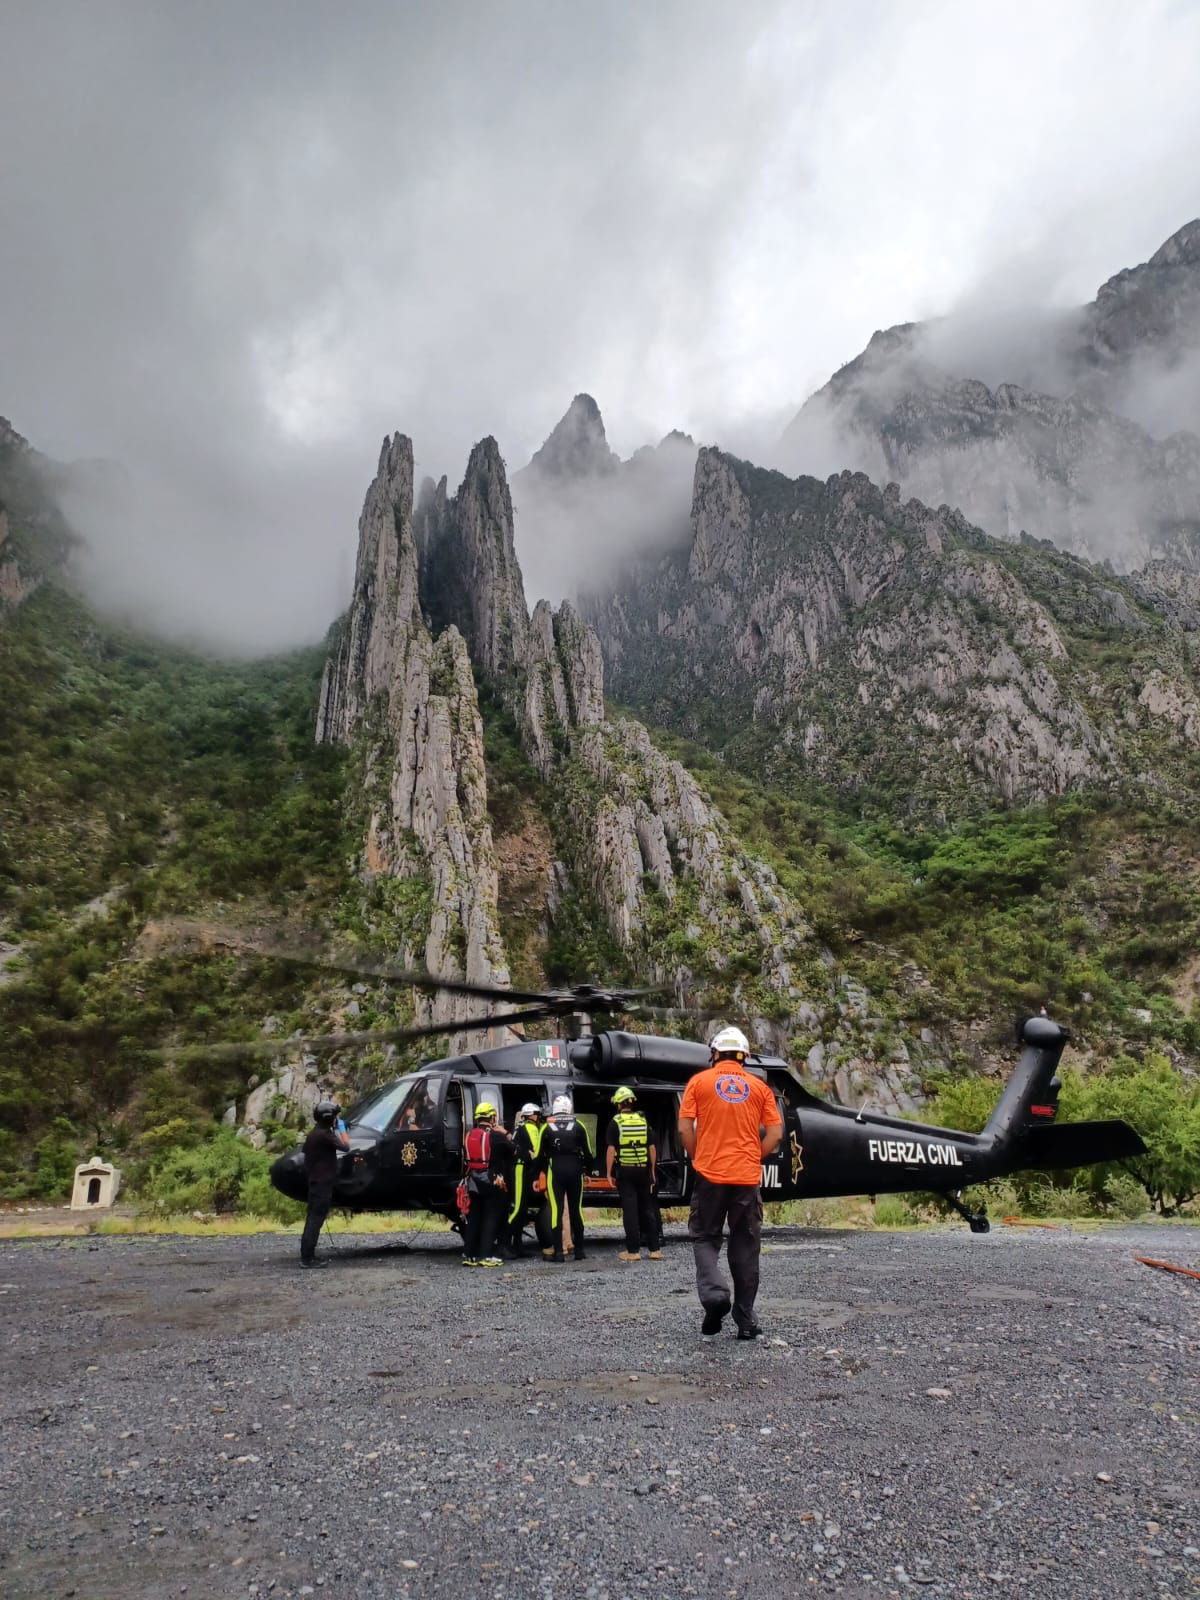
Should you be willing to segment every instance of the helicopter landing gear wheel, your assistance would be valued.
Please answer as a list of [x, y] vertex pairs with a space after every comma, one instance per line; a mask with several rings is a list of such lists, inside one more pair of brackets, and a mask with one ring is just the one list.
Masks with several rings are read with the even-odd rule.
[[985, 1211], [973, 1212], [969, 1210], [962, 1198], [961, 1190], [954, 1193], [943, 1192], [940, 1197], [967, 1221], [971, 1232], [984, 1235], [990, 1231], [990, 1223]]

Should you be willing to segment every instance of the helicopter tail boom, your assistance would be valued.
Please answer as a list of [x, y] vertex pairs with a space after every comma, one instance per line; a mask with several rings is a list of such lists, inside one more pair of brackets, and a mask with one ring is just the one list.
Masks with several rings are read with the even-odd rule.
[[1144, 1142], [1130, 1125], [1120, 1119], [1071, 1123], [1053, 1128], [1034, 1128], [1028, 1133], [1025, 1149], [1025, 1164], [1035, 1168], [1049, 1170], [1087, 1166], [1139, 1156], [1147, 1151]]

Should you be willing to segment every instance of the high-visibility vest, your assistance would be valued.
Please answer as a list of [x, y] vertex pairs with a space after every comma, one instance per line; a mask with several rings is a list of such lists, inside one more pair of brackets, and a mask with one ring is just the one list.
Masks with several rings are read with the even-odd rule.
[[[541, 1143], [545, 1133], [546, 1123], [534, 1122], [531, 1118], [522, 1125], [522, 1130], [528, 1139], [531, 1153], [531, 1163], [536, 1164], [540, 1156]], [[520, 1155], [520, 1145], [518, 1144], [518, 1152]]]
[[649, 1127], [645, 1117], [640, 1111], [616, 1112], [614, 1119], [618, 1132], [617, 1163], [623, 1167], [645, 1167], [649, 1161]]

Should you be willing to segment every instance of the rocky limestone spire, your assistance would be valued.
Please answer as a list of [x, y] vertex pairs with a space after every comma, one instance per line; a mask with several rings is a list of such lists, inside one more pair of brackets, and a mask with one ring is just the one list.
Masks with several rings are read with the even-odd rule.
[[744, 556], [737, 548], [750, 524], [749, 504], [738, 480], [736, 460], [715, 448], [705, 446], [698, 454], [693, 485], [692, 520], [694, 535], [688, 568], [689, 578], [704, 580], [723, 570], [735, 570]]
[[461, 487], [449, 505], [437, 490], [423, 499], [419, 509], [423, 548], [421, 596], [435, 633], [452, 623], [459, 628], [485, 681], [504, 698], [514, 698], [514, 685], [523, 675], [528, 648], [528, 615], [520, 566], [515, 553], [512, 504], [504, 466], [496, 440], [488, 436], [473, 448]]
[[597, 403], [590, 394], [582, 393], [575, 396], [570, 406], [524, 471], [554, 479], [570, 479], [611, 474], [618, 470], [621, 460], [609, 447], [602, 417]]
[[412, 440], [399, 433], [383, 441], [376, 476], [367, 492], [360, 520], [354, 592], [349, 613], [342, 623], [322, 678], [316, 732], [318, 743], [346, 743], [352, 737], [373, 697], [388, 690], [395, 662], [403, 653], [412, 626], [420, 623], [416, 551], [412, 531]]
[[540, 600], [534, 610], [529, 632], [525, 701], [519, 720], [527, 753], [544, 778], [549, 776], [556, 763], [570, 752], [573, 730], [597, 726], [604, 721], [603, 664], [598, 638], [565, 601], [555, 615], [547, 601]]
[[[386, 439], [361, 517], [354, 598], [334, 640], [322, 683], [316, 738], [326, 742], [354, 743], [368, 813], [360, 873], [367, 884], [393, 878], [415, 886], [397, 902], [409, 908], [384, 935], [401, 944], [401, 959], [436, 974], [503, 986], [510, 980], [498, 928], [496, 864], [488, 810], [481, 721], [470, 656], [458, 628], [446, 625], [435, 643], [420, 611], [418, 546], [412, 507], [412, 448], [408, 437]], [[448, 514], [444, 484], [424, 488], [419, 521], [423, 545], [436, 538]], [[439, 995], [416, 1000], [419, 1021], [453, 1021], [467, 1013], [460, 996]], [[450, 1038], [451, 1050], [479, 1047], [489, 1036], [477, 1030]]]

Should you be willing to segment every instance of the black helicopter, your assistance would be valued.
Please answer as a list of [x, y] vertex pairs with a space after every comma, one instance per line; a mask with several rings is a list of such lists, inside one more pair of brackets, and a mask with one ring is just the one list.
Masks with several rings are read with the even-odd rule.
[[[606, 1029], [578, 1037], [525, 1040], [433, 1062], [380, 1087], [344, 1113], [350, 1147], [341, 1159], [333, 1204], [352, 1211], [420, 1209], [458, 1219], [456, 1195], [464, 1168], [464, 1136], [478, 1103], [490, 1102], [510, 1129], [521, 1106], [533, 1101], [548, 1111], [554, 1096], [569, 1092], [577, 1116], [602, 1140], [617, 1084], [632, 1086], [658, 1140], [658, 1199], [665, 1207], [687, 1203], [691, 1172], [676, 1127], [686, 1080], [710, 1063], [706, 1044]], [[1138, 1156], [1146, 1149], [1137, 1132], [1120, 1119], [1055, 1125], [1060, 1087], [1056, 1070], [1069, 1033], [1044, 1015], [1028, 1018], [1017, 1029], [1022, 1052], [984, 1131], [973, 1135], [828, 1103], [809, 1092], [785, 1059], [754, 1056], [747, 1065], [772, 1086], [783, 1118], [784, 1138], [762, 1168], [763, 1198], [773, 1200], [921, 1191], [937, 1194], [964, 1217], [973, 1232], [988, 1232], [987, 1214], [970, 1210], [960, 1195], [965, 1187], [1027, 1169], [1064, 1169]], [[406, 1029], [328, 1037], [317, 1042], [328, 1049], [561, 1019], [578, 1023], [642, 1010], [647, 992], [584, 986], [547, 995], [501, 990], [414, 974], [385, 973], [420, 988], [507, 1002], [519, 1008], [482, 1017]], [[308, 1196], [303, 1156], [298, 1150], [275, 1161], [270, 1180], [282, 1193], [301, 1202]], [[612, 1185], [595, 1177], [585, 1182], [585, 1203], [612, 1205]]]

